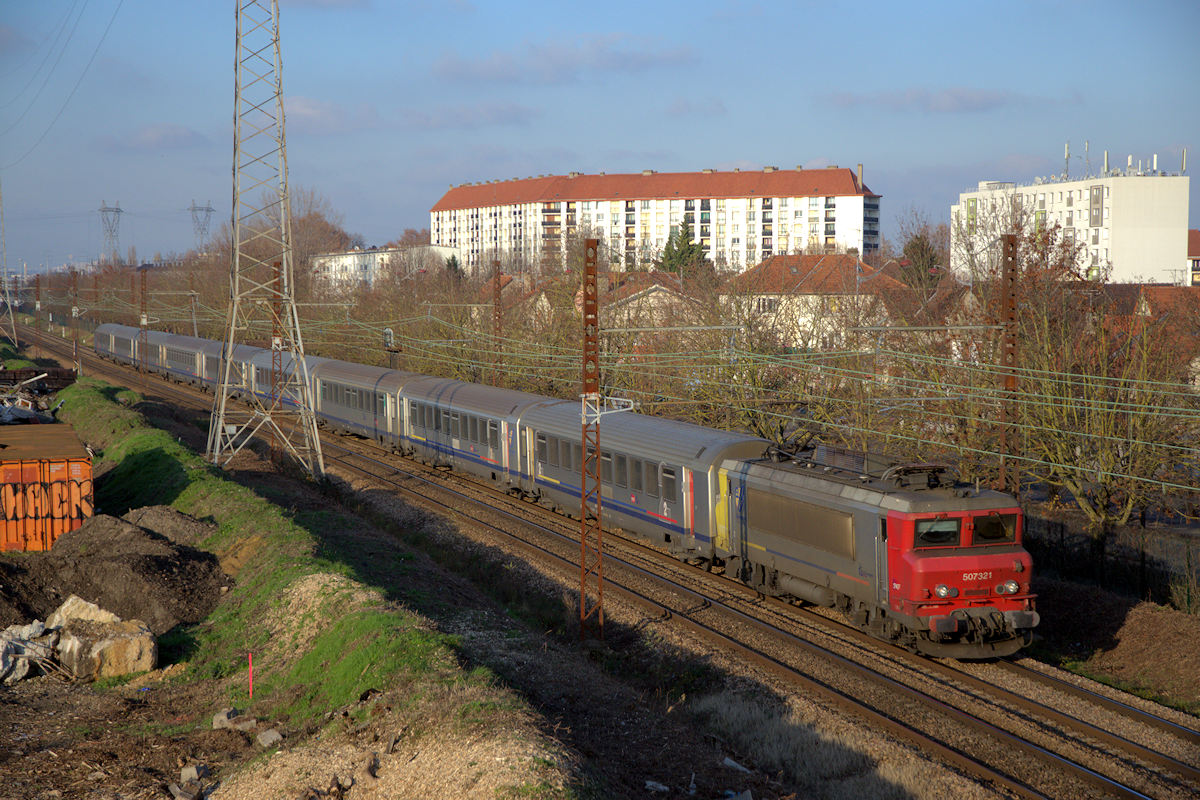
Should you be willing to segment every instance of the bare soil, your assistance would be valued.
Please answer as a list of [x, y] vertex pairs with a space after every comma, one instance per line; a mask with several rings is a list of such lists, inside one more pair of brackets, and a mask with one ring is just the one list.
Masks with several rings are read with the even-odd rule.
[[0, 628], [45, 618], [73, 593], [127, 620], [143, 620], [155, 635], [160, 635], [183, 623], [196, 623], [207, 617], [231, 582], [214, 555], [190, 546], [211, 527], [166, 508], [140, 509], [129, 516], [146, 527], [105, 515], [93, 516], [79, 528], [59, 537], [50, 551], [10, 555], [0, 560]]
[[1035, 580], [1041, 622], [1036, 632], [1037, 642], [1034, 651], [1045, 660], [1110, 684], [1200, 714], [1200, 618], [1163, 606], [1079, 583], [1044, 578]]

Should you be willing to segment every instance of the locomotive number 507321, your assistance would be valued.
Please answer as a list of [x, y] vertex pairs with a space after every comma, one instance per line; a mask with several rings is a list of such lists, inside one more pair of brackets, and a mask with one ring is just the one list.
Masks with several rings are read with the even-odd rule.
[[965, 572], [962, 576], [963, 581], [990, 580], [992, 577], [992, 573], [990, 570], [985, 572]]

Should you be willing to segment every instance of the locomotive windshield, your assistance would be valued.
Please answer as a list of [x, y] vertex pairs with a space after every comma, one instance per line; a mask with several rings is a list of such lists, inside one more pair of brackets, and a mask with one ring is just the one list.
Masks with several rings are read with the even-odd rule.
[[974, 530], [971, 544], [979, 545], [1009, 543], [1015, 540], [1017, 517], [1013, 514], [1000, 514], [993, 512], [985, 516], [979, 516], [974, 519]]
[[915, 539], [914, 544], [916, 548], [950, 547], [960, 545], [960, 519], [946, 519], [939, 519], [917, 520], [915, 527]]

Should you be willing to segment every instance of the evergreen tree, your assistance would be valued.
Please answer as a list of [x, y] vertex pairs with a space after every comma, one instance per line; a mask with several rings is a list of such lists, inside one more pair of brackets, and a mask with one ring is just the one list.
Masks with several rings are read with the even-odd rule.
[[659, 265], [660, 269], [677, 274], [684, 278], [694, 277], [705, 261], [703, 249], [699, 242], [693, 242], [689, 224], [685, 221], [669, 236], [663, 251]]
[[930, 290], [938, 283], [938, 268], [945, 265], [939, 264], [939, 256], [935, 247], [927, 235], [919, 231], [905, 243], [903, 249], [903, 258], [909, 262], [901, 267], [904, 280], [915, 289]]

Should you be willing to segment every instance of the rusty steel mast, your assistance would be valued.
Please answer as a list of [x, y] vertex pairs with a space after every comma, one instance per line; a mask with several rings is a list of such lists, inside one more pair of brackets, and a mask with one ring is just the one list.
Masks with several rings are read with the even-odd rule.
[[[274, 449], [291, 454], [307, 473], [318, 478], [325, 473], [293, 287], [293, 258], [277, 0], [237, 0], [236, 29], [232, 227], [233, 245], [230, 275], [230, 300], [220, 368], [210, 423], [207, 457], [215, 463], [225, 464], [260, 432], [271, 435]], [[270, 375], [244, 374], [232, 359], [236, 346], [255, 340], [268, 339], [272, 357]], [[253, 381], [258, 390], [242, 394], [251, 407], [247, 412], [229, 402], [233, 393], [246, 389]]]
[[600, 454], [599, 427], [601, 412], [599, 357], [599, 296], [597, 280], [597, 254], [599, 239], [585, 240], [585, 261], [582, 286], [583, 312], [583, 353], [581, 381], [582, 417], [581, 441], [582, 441], [580, 534], [580, 637], [584, 637], [590, 623], [594, 624], [603, 639], [603, 561], [602, 502], [599, 463]]

